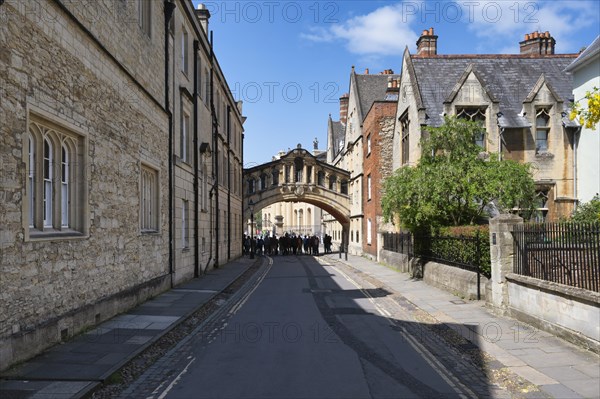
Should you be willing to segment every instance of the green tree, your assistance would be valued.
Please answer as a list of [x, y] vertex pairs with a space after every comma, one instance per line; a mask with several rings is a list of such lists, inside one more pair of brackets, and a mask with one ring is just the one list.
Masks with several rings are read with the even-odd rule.
[[574, 212], [570, 220], [576, 222], [584, 222], [589, 223], [600, 222], [600, 197], [597, 193], [592, 200], [586, 203], [581, 204]]
[[587, 107], [582, 106], [579, 102], [575, 102], [570, 113], [570, 120], [577, 120], [580, 124], [586, 128], [595, 130], [597, 125], [600, 120], [600, 90], [595, 86], [591, 91], [587, 91], [583, 99], [587, 101]]
[[444, 125], [437, 128], [428, 128], [421, 142], [422, 156], [417, 167], [404, 167], [399, 169], [385, 181], [382, 202], [383, 211], [387, 221], [396, 215], [404, 226], [414, 231], [445, 226], [455, 226], [472, 224], [485, 215], [487, 208], [491, 202], [501, 211], [506, 211], [515, 207], [529, 208], [533, 202], [535, 189], [529, 166], [508, 160], [502, 161], [490, 159], [489, 154], [481, 152], [481, 148], [474, 141], [481, 131], [481, 124], [451, 117], [446, 117]]

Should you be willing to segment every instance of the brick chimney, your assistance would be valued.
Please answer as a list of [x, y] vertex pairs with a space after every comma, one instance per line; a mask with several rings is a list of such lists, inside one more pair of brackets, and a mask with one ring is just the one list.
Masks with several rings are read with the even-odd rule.
[[346, 93], [345, 94], [341, 96], [339, 100], [340, 104], [340, 122], [344, 125], [346, 125], [348, 109], [349, 101], [349, 95], [350, 94]]
[[391, 69], [387, 69], [385, 70], [381, 72], [380, 71], [380, 75], [393, 75], [394, 73], [395, 72]]
[[419, 38], [416, 43], [417, 45], [417, 56], [432, 56], [437, 55], [437, 42], [438, 36], [434, 34], [434, 30], [432, 26], [429, 30], [424, 30]]
[[211, 16], [209, 11], [204, 4], [200, 3], [195, 11], [195, 14], [206, 35], [208, 35], [208, 28], [209, 20], [210, 16]]
[[524, 41], [520, 41], [520, 54], [529, 55], [537, 55], [542, 56], [547, 55], [551, 55], [555, 54], [555, 40], [548, 31], [542, 32], [536, 31], [525, 35]]

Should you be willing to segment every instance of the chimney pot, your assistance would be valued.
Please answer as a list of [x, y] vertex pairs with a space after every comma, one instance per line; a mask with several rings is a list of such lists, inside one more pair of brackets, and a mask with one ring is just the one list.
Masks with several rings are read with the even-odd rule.
[[429, 34], [428, 30], [423, 30], [422, 35], [423, 36], [428, 36]]
[[366, 68], [365, 70], [365, 74], [368, 75], [369, 75], [369, 68]]
[[429, 35], [432, 36], [434, 35], [434, 28], [432, 27], [430, 27], [429, 31]]

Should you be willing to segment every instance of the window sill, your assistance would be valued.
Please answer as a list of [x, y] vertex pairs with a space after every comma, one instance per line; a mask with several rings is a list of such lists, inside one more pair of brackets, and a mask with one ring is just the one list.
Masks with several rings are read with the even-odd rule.
[[539, 150], [541, 151], [536, 151], [535, 157], [537, 158], [544, 159], [553, 159], [555, 155], [547, 151], [543, 151]]
[[143, 236], [160, 235], [160, 231], [158, 230], [141, 230], [140, 232]]
[[42, 241], [65, 240], [71, 240], [86, 239], [90, 236], [74, 230], [69, 229], [63, 230], [47, 229], [43, 231], [33, 229], [29, 229], [29, 237], [27, 241]]
[[190, 252], [190, 247], [184, 247], [186, 248], [182, 248], [181, 251], [184, 253]]

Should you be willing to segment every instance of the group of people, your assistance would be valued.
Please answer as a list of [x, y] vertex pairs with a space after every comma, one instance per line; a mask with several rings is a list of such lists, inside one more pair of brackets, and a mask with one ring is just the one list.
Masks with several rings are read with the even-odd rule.
[[[269, 235], [252, 237], [245, 234], [243, 239], [244, 247], [244, 254], [249, 255], [252, 250], [252, 245], [254, 240], [254, 253], [260, 255], [264, 254], [271, 255], [298, 255], [303, 254], [319, 255], [320, 238], [316, 235], [297, 235], [294, 233], [286, 233], [278, 238], [274, 236], [272, 238]], [[331, 236], [325, 235], [324, 239], [325, 253], [331, 253]]]

